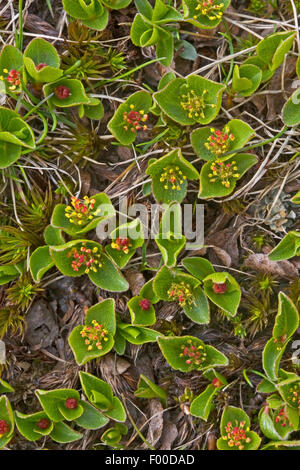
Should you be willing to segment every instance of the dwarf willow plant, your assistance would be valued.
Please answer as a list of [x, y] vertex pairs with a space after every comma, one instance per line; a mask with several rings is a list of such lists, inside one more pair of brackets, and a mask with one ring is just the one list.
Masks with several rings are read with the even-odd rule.
[[[199, 197], [203, 199], [226, 196], [233, 192], [237, 182], [251, 167], [257, 163], [257, 158], [255, 155], [243, 153], [239, 154], [233, 151], [243, 148], [255, 135], [254, 130], [246, 123], [238, 119], [233, 119], [226, 124], [222, 129], [217, 129], [213, 127], [203, 127], [192, 132], [191, 141], [193, 148], [200, 158], [207, 162], [202, 166], [200, 176], [200, 186]], [[230, 157], [226, 154], [230, 152]]]
[[35, 147], [35, 138], [31, 127], [21, 118], [17, 112], [0, 106], [0, 149], [1, 153], [0, 160], [0, 169], [6, 168], [16, 162], [20, 157], [23, 150], [28, 149], [33, 150]]
[[239, 408], [231, 406], [227, 406], [224, 410], [221, 419], [220, 431], [221, 435], [217, 442], [217, 448], [220, 450], [257, 450], [261, 444], [261, 439], [256, 432], [250, 430], [250, 418], [245, 412], [245, 411]]
[[[82, 438], [82, 434], [76, 431], [63, 421], [71, 422], [84, 429], [93, 430], [100, 429], [108, 423], [110, 419], [120, 422], [126, 421], [126, 413], [123, 405], [119, 398], [115, 397], [109, 384], [91, 374], [84, 372], [78, 372], [83, 391], [89, 401], [81, 399], [78, 391], [73, 389], [37, 390], [35, 393], [43, 410], [32, 414], [25, 414], [11, 408], [10, 402], [3, 394], [0, 398], [0, 449], [7, 445], [14, 433], [15, 425], [21, 435], [30, 441], [36, 441], [46, 436], [59, 443], [69, 443]], [[4, 381], [0, 379], [0, 393], [5, 393], [13, 391], [12, 387]]]
[[263, 352], [263, 367], [266, 375], [257, 387], [258, 392], [268, 394], [265, 406], [259, 411], [259, 421], [260, 427], [265, 436], [273, 441], [275, 447], [277, 442], [285, 441], [291, 433], [300, 429], [300, 424], [299, 420], [300, 412], [300, 379], [298, 375], [292, 372], [288, 372], [280, 368], [280, 362], [288, 344], [291, 338], [296, 331], [299, 325], [299, 314], [293, 302], [284, 294], [281, 291], [279, 295], [278, 312], [275, 319], [272, 337], [267, 343]]
[[131, 222], [121, 225], [114, 230], [110, 233], [110, 237], [112, 240], [111, 244], [110, 244], [105, 247], [105, 251], [116, 264], [122, 269], [128, 263], [135, 253], [138, 248], [144, 245], [144, 236], [142, 224], [140, 219], [136, 219]]
[[177, 78], [171, 81], [162, 89], [153, 94], [153, 99], [166, 115], [175, 121], [182, 125], [191, 125], [197, 123], [205, 125], [213, 121], [217, 116], [221, 107], [222, 95], [225, 89], [225, 85], [209, 80], [197, 75], [189, 75], [186, 79], [182, 78]]
[[47, 41], [41, 38], [35, 38], [29, 43], [24, 52], [23, 58], [25, 71], [30, 81], [36, 84], [50, 83], [61, 78], [63, 74], [63, 70], [60, 69], [60, 58], [54, 46], [53, 46]]
[[139, 131], [143, 131], [147, 130], [148, 113], [152, 103], [151, 95], [147, 92], [143, 91], [139, 91], [129, 96], [129, 97], [125, 102], [121, 104], [108, 124], [108, 128], [114, 137], [123, 145], [129, 145], [134, 142], [138, 135]]
[[213, 401], [215, 397], [228, 383], [225, 377], [213, 369], [208, 369], [210, 370], [204, 371], [203, 376], [211, 382], [201, 394], [193, 398], [190, 408], [190, 412], [192, 416], [198, 417], [206, 421], [207, 421], [211, 412], [214, 408], [214, 404]]
[[156, 304], [159, 300], [158, 296], [154, 293], [153, 286], [153, 280], [151, 280], [144, 284], [144, 285], [141, 289], [138, 296], [132, 297], [128, 302], [128, 309], [131, 317], [131, 321], [132, 325], [141, 326], [148, 326], [152, 325], [156, 323], [156, 316], [154, 304]]
[[157, 297], [161, 300], [177, 302], [179, 306], [183, 309], [188, 318], [199, 324], [207, 324], [210, 320], [210, 311], [208, 299], [221, 308], [230, 316], [235, 316], [240, 302], [241, 294], [241, 290], [238, 284], [232, 276], [225, 272], [216, 272], [210, 262], [203, 258], [190, 257], [183, 260], [183, 265], [189, 274], [185, 273], [181, 269], [175, 268], [170, 269], [166, 266], [162, 267], [153, 280], [153, 289]]
[[183, 157], [180, 149], [175, 149], [158, 159], [150, 159], [146, 173], [146, 174], [151, 176], [152, 182], [152, 190], [156, 200], [160, 203], [169, 203], [173, 201], [182, 202], [187, 193], [187, 186], [188, 180], [195, 180], [199, 179], [199, 173], [190, 162]]
[[63, 0], [63, 6], [66, 12], [73, 18], [80, 19], [83, 24], [89, 28], [101, 31], [105, 29], [108, 23], [109, 15], [109, 10], [114, 9], [118, 10], [127, 7], [131, 2], [131, 0], [80, 0], [76, 1], [72, 0]]
[[169, 5], [167, 5], [161, 0], [156, 0], [153, 9], [148, 1], [149, 0], [135, 0], [135, 2], [138, 12], [134, 19], [130, 33], [133, 44], [140, 47], [145, 47], [155, 45], [156, 47], [156, 55], [161, 64], [168, 67], [172, 62], [174, 51], [174, 39], [172, 33], [173, 28], [169, 25], [183, 20], [180, 13], [174, 8]]
[[215, 348], [206, 344], [201, 340], [192, 336], [186, 336], [178, 337], [172, 336], [174, 337], [159, 337], [157, 341], [162, 353], [166, 360], [173, 369], [183, 372], [190, 372], [194, 370], [200, 371], [204, 371], [210, 368], [224, 366], [228, 365], [228, 360], [226, 356]]

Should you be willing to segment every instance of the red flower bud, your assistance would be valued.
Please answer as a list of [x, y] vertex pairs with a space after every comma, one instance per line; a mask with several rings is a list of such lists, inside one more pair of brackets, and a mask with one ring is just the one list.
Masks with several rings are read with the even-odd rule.
[[0, 436], [4, 434], [9, 432], [10, 428], [10, 427], [7, 421], [3, 420], [0, 420]]
[[63, 85], [61, 85], [56, 88], [55, 88], [54, 92], [57, 98], [62, 100], [67, 98], [69, 97], [71, 93], [69, 88]]
[[227, 287], [226, 283], [213, 283], [213, 286], [212, 286], [214, 293], [219, 294], [223, 294], [227, 291]]
[[139, 305], [141, 308], [141, 309], [146, 311], [150, 309], [151, 304], [149, 300], [147, 299], [143, 299], [139, 301]]
[[65, 402], [65, 404], [66, 408], [71, 409], [76, 409], [78, 405], [78, 403], [77, 399], [73, 398], [67, 398]]
[[212, 385], [216, 388], [222, 386], [222, 382], [220, 381], [221, 380], [215, 377], [212, 381]]
[[45, 418], [42, 418], [41, 420], [36, 423], [36, 425], [39, 429], [44, 430], [48, 428], [49, 428], [50, 424], [50, 423], [49, 419]]

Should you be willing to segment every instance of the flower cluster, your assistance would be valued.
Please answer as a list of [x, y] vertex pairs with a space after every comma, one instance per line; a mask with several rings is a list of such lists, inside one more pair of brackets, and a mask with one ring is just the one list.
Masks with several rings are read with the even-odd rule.
[[213, 283], [212, 290], [213, 288], [214, 293], [219, 294], [224, 294], [227, 290], [227, 286], [226, 282], [224, 283]]
[[[216, 5], [215, 0], [199, 0], [196, 9], [201, 15], [208, 16], [209, 20], [212, 20], [221, 19], [223, 15], [223, 11], [219, 11], [224, 7], [224, 3], [217, 4]], [[196, 15], [192, 18], [197, 19], [197, 15]]]
[[118, 238], [113, 242], [111, 243], [111, 247], [119, 251], [123, 251], [126, 254], [130, 253], [129, 252], [130, 247], [132, 247], [132, 245], [130, 242], [129, 238]]
[[65, 404], [66, 408], [71, 409], [76, 409], [78, 405], [78, 403], [77, 399], [73, 398], [67, 398], [65, 402]]
[[297, 382], [296, 384], [292, 386], [289, 390], [290, 394], [288, 397], [288, 401], [293, 405], [298, 405], [298, 409], [300, 414], [300, 382]]
[[219, 388], [218, 387], [222, 386], [222, 384], [221, 380], [216, 377], [212, 380], [212, 384], [215, 388]]
[[228, 422], [226, 426], [226, 435], [222, 436], [222, 439], [227, 441], [229, 447], [237, 447], [239, 451], [240, 450], [243, 450], [246, 442], [247, 444], [251, 442], [251, 438], [247, 436], [247, 432], [250, 430], [249, 427], [245, 429], [245, 421], [237, 422], [236, 420], [236, 424], [237, 425], [233, 426], [232, 422]]
[[191, 305], [195, 303], [194, 301], [194, 297], [190, 285], [183, 281], [178, 284], [176, 283], [172, 283], [171, 287], [167, 292], [170, 300], [173, 301], [178, 301], [181, 306], [185, 306], [186, 304]]
[[10, 84], [9, 89], [11, 91], [15, 91], [20, 84], [21, 83], [20, 78], [20, 72], [14, 69], [13, 69], [9, 71], [5, 68], [4, 70], [3, 68], [3, 73], [7, 75], [5, 78], [2, 74], [0, 77], [0, 80], [7, 80], [9, 83]]
[[278, 413], [276, 417], [275, 416], [275, 421], [276, 423], [281, 425], [282, 427], [286, 427], [287, 425], [291, 425], [290, 421], [289, 420], [288, 416], [284, 408], [281, 408]]
[[85, 225], [97, 215], [97, 211], [93, 211], [95, 202], [95, 199], [91, 199], [87, 196], [84, 197], [83, 201], [73, 196], [71, 199], [71, 205], [74, 207], [67, 206], [65, 210], [65, 215], [69, 220], [72, 223], [79, 226]]
[[57, 98], [61, 100], [67, 99], [71, 94], [71, 92], [69, 88], [63, 85], [60, 85], [54, 89], [54, 93]]
[[139, 301], [139, 306], [140, 306], [142, 310], [147, 311], [150, 309], [151, 304], [149, 300], [147, 299], [143, 299]]
[[97, 268], [103, 266], [100, 262], [101, 254], [98, 253], [98, 247], [90, 248], [86, 248], [86, 242], [83, 242], [79, 250], [75, 247], [72, 248], [67, 255], [68, 258], [72, 256], [72, 267], [73, 271], [78, 272], [81, 267], [85, 267], [85, 272], [87, 275], [90, 271], [97, 272]]
[[184, 110], [188, 112], [188, 117], [196, 119], [200, 116], [203, 120], [206, 117], [204, 112], [206, 107], [209, 106], [214, 108], [216, 106], [213, 104], [209, 104], [205, 102], [205, 95], [207, 94], [207, 90], [203, 90], [202, 96], [198, 96], [193, 89], [186, 92], [188, 93], [180, 95], [180, 104]]
[[39, 429], [44, 430], [49, 428], [50, 424], [50, 420], [46, 418], [43, 418], [37, 422], [36, 425], [38, 428]]
[[204, 345], [197, 345], [190, 340], [187, 340], [187, 345], [183, 345], [181, 346], [182, 352], [179, 357], [185, 359], [186, 364], [193, 366], [203, 366], [207, 359], [207, 354], [205, 353], [205, 349]]
[[4, 420], [0, 420], [0, 437], [1, 439], [3, 435], [9, 432], [10, 428], [9, 424], [6, 420], [2, 419]]
[[238, 168], [235, 161], [230, 162], [232, 163], [227, 162], [227, 163], [218, 159], [211, 164], [210, 168], [212, 172], [208, 175], [211, 183], [220, 182], [227, 188], [231, 187], [230, 186], [230, 180], [233, 178], [239, 178], [241, 174], [237, 173]]
[[85, 339], [85, 343], [89, 352], [94, 349], [102, 350], [103, 348], [102, 341], [107, 342], [109, 338], [108, 337], [108, 331], [104, 328], [102, 324], [99, 324], [96, 320], [92, 320], [92, 325], [84, 326], [80, 333], [81, 337]]
[[164, 183], [164, 189], [168, 190], [169, 188], [169, 184], [171, 185], [171, 189], [174, 190], [180, 190], [182, 185], [186, 179], [186, 177], [183, 173], [178, 166], [169, 166], [165, 168], [164, 168], [162, 173], [160, 177], [160, 182]]
[[133, 108], [135, 108], [134, 104], [130, 104], [130, 111], [128, 112], [124, 112], [123, 115], [124, 125], [123, 127], [125, 131], [131, 130], [129, 131], [134, 132], [136, 132], [140, 130], [146, 130], [148, 126], [144, 123], [148, 120], [148, 114], [145, 114], [144, 110], [141, 110], [137, 111]]
[[205, 146], [210, 152], [214, 154], [218, 157], [227, 152], [229, 148], [230, 144], [235, 138], [233, 134], [230, 131], [229, 127], [225, 126], [224, 130], [222, 131], [212, 128], [211, 129], [212, 133], [205, 144]]

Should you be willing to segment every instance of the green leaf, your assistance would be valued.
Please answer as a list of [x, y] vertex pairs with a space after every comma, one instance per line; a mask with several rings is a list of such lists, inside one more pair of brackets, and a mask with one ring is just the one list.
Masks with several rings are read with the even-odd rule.
[[279, 367], [281, 358], [290, 339], [299, 326], [299, 315], [297, 310], [292, 301], [281, 291], [278, 298], [278, 312], [275, 319], [275, 324], [273, 330], [273, 336], [267, 343], [263, 352], [263, 367], [268, 378], [272, 381], [276, 381], [278, 377]]
[[133, 326], [130, 324], [119, 322], [117, 325], [117, 330], [118, 334], [122, 336], [125, 340], [133, 344], [139, 345], [144, 344], [150, 342], [155, 342], [159, 336], [163, 336], [160, 332], [147, 328], [139, 326]]
[[[111, 386], [107, 383], [91, 374], [86, 372], [80, 371], [79, 374], [80, 381], [84, 392], [90, 402], [94, 405], [101, 409], [101, 406], [104, 406], [101, 411], [106, 411], [110, 408], [112, 408], [113, 392]], [[98, 397], [102, 396], [101, 400], [97, 400], [97, 394], [98, 392]]]
[[106, 425], [109, 420], [93, 406], [89, 403], [85, 401], [81, 401], [80, 403], [83, 409], [83, 413], [80, 417], [75, 420], [76, 424], [86, 429], [90, 429], [95, 430], [100, 428]]
[[213, 400], [215, 396], [218, 392], [224, 385], [220, 387], [214, 387], [211, 383], [203, 392], [192, 401], [190, 409], [191, 416], [195, 416], [207, 421], [213, 406]]
[[207, 260], [203, 258], [197, 257], [189, 257], [182, 260], [183, 265], [187, 271], [191, 274], [196, 278], [201, 281], [209, 275], [214, 273], [215, 272], [213, 267], [211, 263]]
[[13, 265], [3, 265], [5, 266], [0, 266], [0, 285], [3, 285], [17, 278], [20, 274], [17, 268]]
[[13, 387], [7, 382], [0, 377], [0, 394], [13, 392], [15, 391]]
[[192, 132], [191, 139], [192, 146], [197, 154], [203, 159], [208, 161], [215, 160], [216, 156], [220, 158], [222, 157], [223, 153], [242, 148], [255, 136], [255, 131], [246, 123], [238, 119], [233, 119], [227, 123], [222, 130], [222, 134], [220, 137], [223, 141], [223, 137], [232, 135], [234, 139], [228, 139], [225, 147], [218, 146], [216, 149], [218, 153], [212, 151], [207, 147], [211, 147], [209, 138], [219, 139], [218, 138], [215, 133], [216, 129], [209, 127], [203, 127]]
[[290, 126], [294, 126], [299, 124], [300, 122], [300, 89], [297, 89], [288, 100], [285, 104], [282, 111], [283, 115], [283, 120], [286, 125], [290, 127]]
[[140, 296], [149, 300], [152, 304], [156, 304], [159, 300], [159, 298], [155, 293], [153, 289], [153, 279], [150, 280], [144, 284], [140, 291], [139, 296]]
[[83, 105], [83, 107], [84, 115], [90, 119], [97, 120], [101, 120], [104, 115], [104, 108], [102, 104], [99, 100], [95, 98], [91, 98], [90, 101], [89, 105]]
[[[137, 127], [141, 129], [145, 126], [148, 118], [148, 112], [152, 104], [152, 99], [150, 93], [143, 91], [139, 91], [129, 96], [126, 101], [119, 106], [113, 117], [109, 122], [107, 126], [112, 135], [123, 145], [129, 145], [135, 141], [138, 132]], [[133, 119], [130, 113], [134, 113], [135, 121]], [[131, 122], [127, 122], [129, 118]], [[137, 121], [137, 125], [133, 124]]]
[[20, 118], [18, 113], [12, 110], [0, 106], [0, 149], [1, 153], [0, 162], [0, 169], [6, 168], [15, 162], [20, 157], [22, 148], [34, 149], [35, 147], [34, 135], [32, 130], [28, 124]]
[[171, 65], [174, 53], [174, 40], [172, 34], [166, 30], [160, 28], [159, 32], [159, 36], [157, 42], [156, 54], [159, 59], [160, 57], [160, 63], [166, 67], [170, 66]]
[[237, 64], [234, 68], [232, 84], [232, 88], [233, 92], [237, 92], [242, 96], [247, 97], [251, 95], [258, 89], [260, 84], [262, 80], [262, 70], [255, 65], [248, 64], [240, 65], [240, 68]]
[[63, 6], [66, 12], [72, 17], [80, 19], [84, 25], [92, 29], [101, 31], [106, 28], [108, 21], [108, 11], [102, 4], [100, 0], [63, 0]]
[[261, 448], [261, 450], [300, 450], [300, 440], [295, 440], [293, 441], [279, 441], [271, 442], [267, 443], [264, 447]]
[[49, 246], [41, 246], [36, 249], [31, 255], [29, 260], [29, 264], [30, 270], [32, 277], [35, 282], [40, 282], [44, 274], [55, 265], [50, 255]]
[[45, 230], [44, 233], [44, 238], [47, 245], [60, 245], [65, 243], [65, 240], [60, 229], [56, 228], [51, 225], [48, 225]]
[[139, 398], [151, 399], [152, 398], [159, 398], [164, 407], [166, 406], [167, 399], [168, 395], [166, 391], [152, 382], [149, 378], [142, 374], [141, 373], [138, 384], [137, 389], [134, 393], [135, 396]]
[[270, 252], [268, 256], [271, 261], [279, 261], [291, 258], [300, 254], [300, 232], [292, 231], [287, 234], [277, 246]]
[[82, 434], [79, 433], [75, 431], [70, 427], [64, 423], [63, 422], [59, 422], [54, 424], [54, 427], [51, 433], [50, 432], [50, 436], [55, 442], [62, 443], [66, 443], [73, 442], [81, 438], [82, 438]]
[[259, 422], [260, 428], [263, 433], [268, 439], [272, 439], [277, 441], [282, 439], [281, 437], [277, 432], [274, 425], [272, 417], [270, 415], [270, 411], [268, 407], [265, 407], [260, 410], [259, 417]]
[[185, 245], [187, 239], [182, 234], [182, 224], [181, 207], [179, 203], [173, 203], [168, 206], [164, 212], [160, 223], [159, 234], [155, 236], [156, 243], [162, 254], [164, 262], [168, 267], [172, 267], [176, 265], [178, 255]]
[[187, 303], [184, 307], [184, 311], [188, 318], [190, 318], [194, 322], [200, 324], [208, 324], [210, 320], [210, 312], [208, 300], [204, 294], [202, 289], [198, 285], [193, 291], [193, 303], [189, 304]]
[[285, 56], [291, 48], [296, 34], [296, 32], [288, 32], [284, 31], [284, 32], [275, 33], [267, 37], [258, 43], [257, 48], [256, 46], [257, 55], [264, 63], [268, 65], [269, 69], [273, 71], [281, 65], [283, 61]]
[[257, 389], [257, 391], [260, 393], [272, 393], [276, 391], [277, 390], [276, 385], [266, 379], [264, 379], [258, 384]]

